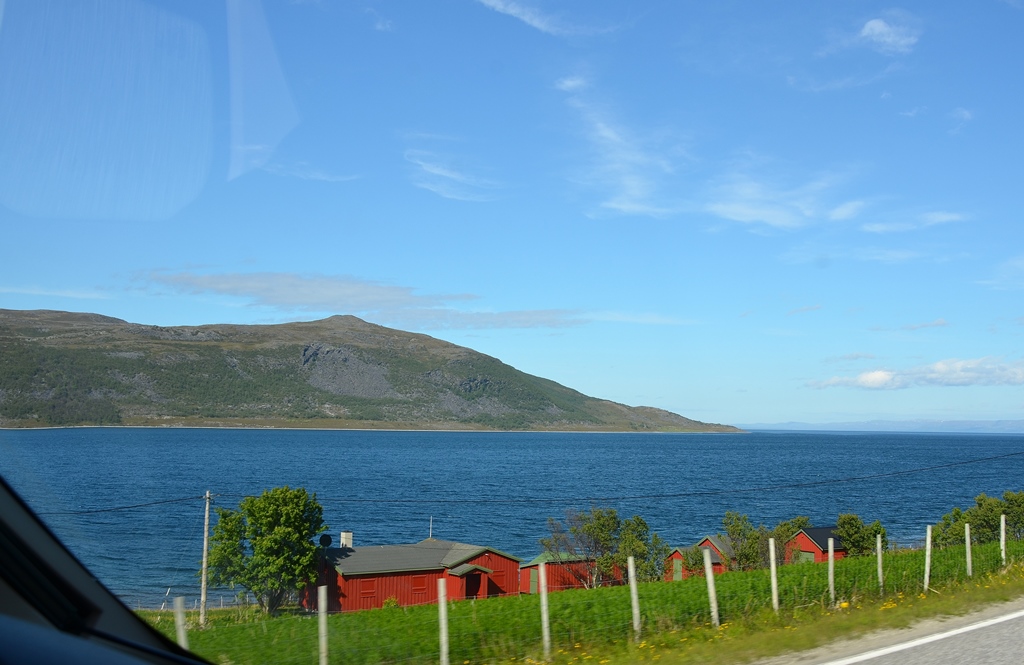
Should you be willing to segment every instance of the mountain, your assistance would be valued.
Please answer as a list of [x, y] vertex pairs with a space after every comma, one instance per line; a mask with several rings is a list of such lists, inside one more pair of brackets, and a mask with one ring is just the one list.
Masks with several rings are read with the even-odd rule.
[[424, 335], [386, 328], [349, 316], [335, 316], [318, 321], [268, 325], [213, 325], [165, 327], [135, 324], [106, 316], [43, 310], [21, 311], [0, 309], [0, 426], [17, 427], [83, 425], [267, 426], [272, 427], [737, 432], [735, 427], [697, 422], [670, 412], [649, 407], [633, 407], [590, 397], [549, 380], [526, 374], [490, 356]]

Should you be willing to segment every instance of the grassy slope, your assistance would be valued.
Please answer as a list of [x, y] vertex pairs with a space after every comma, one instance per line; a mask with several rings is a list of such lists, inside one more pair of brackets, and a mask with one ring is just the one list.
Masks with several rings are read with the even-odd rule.
[[267, 326], [218, 325], [165, 328], [132, 324], [96, 315], [57, 312], [0, 310], [0, 424], [8, 426], [55, 426], [85, 424], [344, 427], [367, 428], [604, 430], [615, 431], [739, 431], [732, 427], [701, 423], [650, 407], [634, 408], [590, 397], [546, 379], [525, 374], [489, 356], [426, 336], [389, 329], [342, 315], [318, 321]]
[[[566, 591], [549, 595], [555, 663], [624, 663], [648, 660], [675, 663], [737, 663], [809, 648], [876, 629], [905, 626], [922, 617], [962, 613], [978, 605], [1024, 595], [1024, 569], [1019, 564], [1001, 570], [997, 543], [974, 547], [975, 578], [968, 580], [963, 567], [963, 546], [935, 551], [932, 593], [922, 594], [923, 551], [890, 553], [885, 556], [886, 585], [884, 594], [879, 595], [873, 557], [841, 560], [836, 565], [837, 600], [847, 606], [835, 608], [828, 602], [827, 565], [800, 564], [781, 567], [779, 575], [782, 610], [777, 616], [770, 608], [770, 587], [766, 571], [724, 574], [716, 579], [723, 627], [711, 627], [704, 578], [692, 578], [680, 582], [643, 584], [638, 587], [643, 623], [643, 643], [632, 642], [629, 591], [626, 587]], [[437, 607], [433, 605], [349, 613], [330, 617], [331, 661], [341, 663], [437, 662]], [[540, 661], [539, 605], [537, 596], [515, 596], [476, 602], [454, 602], [449, 607], [452, 663]], [[269, 619], [241, 610], [228, 610], [215, 615], [211, 628], [189, 634], [193, 650], [215, 662], [248, 663], [314, 662], [317, 651], [317, 621], [302, 615]], [[171, 636], [174, 630], [171, 613], [143, 612], [145, 618]], [[1024, 556], [1024, 542], [1010, 543], [1010, 557]]]

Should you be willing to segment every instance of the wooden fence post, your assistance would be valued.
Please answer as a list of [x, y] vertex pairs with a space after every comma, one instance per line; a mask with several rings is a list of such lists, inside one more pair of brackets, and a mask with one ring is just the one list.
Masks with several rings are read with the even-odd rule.
[[880, 533], [876, 535], [877, 569], [877, 570], [880, 593], [884, 593], [883, 559], [882, 544], [882, 536]]
[[189, 647], [185, 621], [184, 597], [176, 596], [173, 600], [173, 607], [176, 631], [177, 643], [183, 648], [187, 650]]
[[830, 537], [827, 542], [828, 546], [828, 582], [830, 598], [830, 603], [834, 606], [836, 602], [834, 567], [835, 560], [834, 555], [834, 538]]
[[632, 621], [635, 641], [640, 642], [641, 626], [641, 619], [639, 605], [635, 561], [634, 556], [629, 556], [627, 560], [628, 576], [630, 591], [632, 614]]
[[774, 538], [769, 538], [768, 542], [769, 550], [770, 574], [772, 601], [773, 609], [777, 614], [780, 608], [779, 603], [778, 581], [777, 574], [777, 558]]
[[705, 573], [712, 623], [717, 629], [720, 625], [717, 597], [714, 579], [713, 564], [712, 566], [710, 548], [704, 547], [703, 554]]
[[442, 577], [437, 580], [438, 594], [439, 630], [440, 660], [440, 665], [450, 665], [449, 654], [449, 644], [447, 602], [446, 583], [446, 579]]
[[543, 655], [544, 661], [550, 661], [551, 651], [551, 642], [548, 599], [547, 595], [548, 591], [546, 568], [545, 562], [541, 562], [538, 567], [539, 575], [539, 586], [542, 632]]
[[1005, 567], [1007, 563], [1006, 542], [1006, 515], [1001, 513], [1000, 522], [1000, 548], [1002, 564]]
[[968, 577], [972, 577], [973, 570], [972, 569], [972, 547], [970, 525], [969, 523], [965, 523], [965, 541], [966, 563], [966, 573]]
[[924, 593], [927, 593], [929, 589], [930, 579], [931, 558], [932, 548], [932, 526], [928, 525], [926, 528], [926, 542], [925, 559], [924, 582]]
[[318, 587], [318, 621], [319, 643], [319, 665], [328, 665], [328, 625], [327, 621], [328, 609], [328, 587], [324, 585]]

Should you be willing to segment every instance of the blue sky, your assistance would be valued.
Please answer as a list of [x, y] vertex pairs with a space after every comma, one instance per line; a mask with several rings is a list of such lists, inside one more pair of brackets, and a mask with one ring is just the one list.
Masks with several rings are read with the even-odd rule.
[[91, 311], [147, 324], [274, 323], [346, 314], [463, 344], [587, 393], [632, 405], [653, 405], [701, 420], [731, 423], [892, 419], [1024, 419], [1024, 236], [1021, 229], [1024, 138], [1024, 6], [1019, 2], [604, 2], [595, 0], [281, 1], [5, 0], [0, 10], [0, 308]]

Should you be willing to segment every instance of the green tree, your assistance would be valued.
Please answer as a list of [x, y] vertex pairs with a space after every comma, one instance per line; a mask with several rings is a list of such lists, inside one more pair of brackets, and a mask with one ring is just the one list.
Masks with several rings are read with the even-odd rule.
[[213, 531], [209, 558], [210, 576], [212, 584], [239, 585], [254, 593], [263, 612], [274, 613], [294, 593], [315, 576], [317, 551], [313, 539], [327, 530], [322, 517], [322, 508], [314, 495], [309, 495], [304, 488], [291, 489], [286, 486], [267, 490], [257, 497], [246, 497], [241, 501], [237, 510], [217, 509], [218, 520]]
[[639, 514], [622, 522], [619, 534], [618, 550], [616, 554], [616, 562], [621, 570], [627, 570], [629, 555], [634, 557], [638, 582], [651, 582], [663, 579], [665, 562], [671, 550], [668, 544], [656, 533], [651, 532], [645, 520]]
[[841, 542], [848, 556], [858, 556], [874, 553], [876, 544], [876, 536], [881, 534], [883, 551], [889, 547], [885, 529], [878, 520], [870, 524], [865, 524], [860, 517], [855, 514], [840, 514], [837, 519], [837, 525], [834, 532]]
[[940, 522], [933, 530], [933, 541], [938, 548], [964, 543], [964, 524], [971, 524], [972, 543], [982, 543], [998, 540], [1000, 531], [1000, 516], [1004, 513], [1007, 517], [1007, 537], [1017, 539], [1024, 537], [1024, 492], [1005, 491], [1002, 499], [981, 494], [975, 498], [975, 505], [963, 510], [957, 507], [943, 516]]
[[566, 568], [586, 588], [598, 587], [616, 578], [616, 569], [621, 574], [625, 573], [628, 556], [635, 556], [638, 580], [650, 581], [662, 578], [665, 559], [671, 548], [655, 533], [651, 532], [645, 521], [638, 515], [623, 521], [614, 509], [593, 507], [587, 512], [567, 511], [565, 523], [553, 518], [548, 519], [550, 537], [540, 539], [540, 543], [554, 561], [573, 562], [577, 564]]
[[779, 562], [784, 560], [782, 547], [800, 530], [811, 525], [807, 516], [799, 516], [790, 520], [780, 521], [771, 531], [763, 524], [755, 526], [747, 515], [729, 510], [723, 519], [724, 534], [718, 535], [732, 546], [735, 559], [729, 564], [731, 569], [742, 570], [750, 570], [766, 568], [770, 565], [769, 552], [769, 538], [774, 538]]

